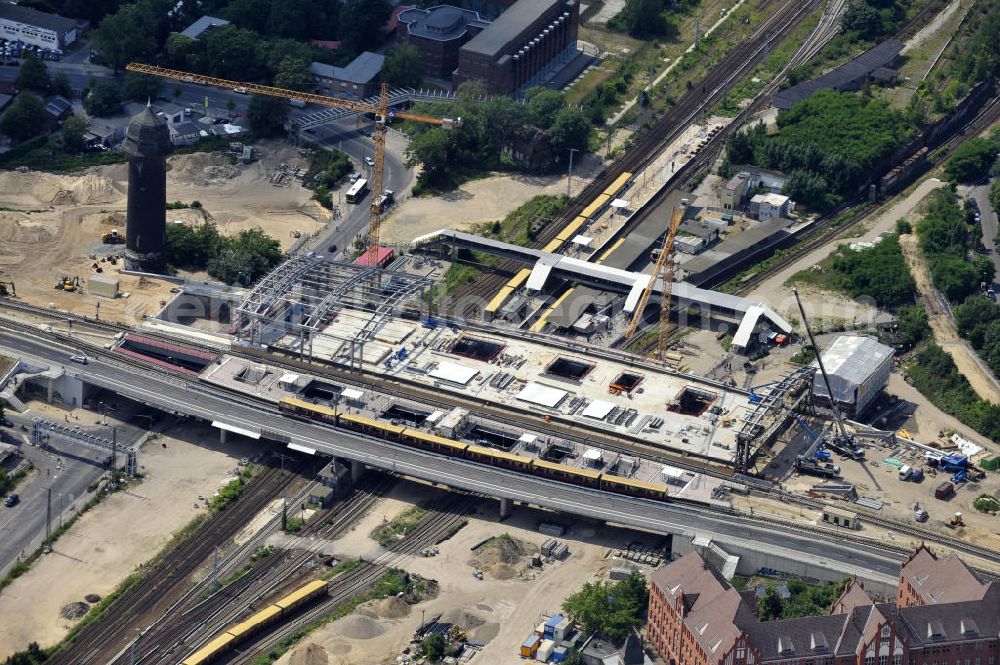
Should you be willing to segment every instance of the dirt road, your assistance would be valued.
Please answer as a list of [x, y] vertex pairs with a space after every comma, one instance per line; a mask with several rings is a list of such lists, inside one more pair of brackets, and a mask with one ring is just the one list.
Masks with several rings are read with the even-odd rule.
[[904, 256], [916, 282], [920, 298], [927, 311], [930, 325], [935, 340], [954, 360], [959, 370], [969, 381], [972, 387], [981, 398], [996, 404], [1000, 404], [1000, 384], [965, 341], [961, 339], [950, 317], [943, 307], [943, 297], [932, 285], [929, 270], [924, 257], [917, 244], [917, 237], [913, 234], [900, 235], [900, 243]]

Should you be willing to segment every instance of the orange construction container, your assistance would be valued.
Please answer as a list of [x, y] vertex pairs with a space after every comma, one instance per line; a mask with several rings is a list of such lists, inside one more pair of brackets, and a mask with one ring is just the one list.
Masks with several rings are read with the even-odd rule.
[[522, 643], [520, 655], [524, 658], [533, 658], [537, 652], [538, 648], [541, 643], [541, 638], [534, 634], [533, 634]]

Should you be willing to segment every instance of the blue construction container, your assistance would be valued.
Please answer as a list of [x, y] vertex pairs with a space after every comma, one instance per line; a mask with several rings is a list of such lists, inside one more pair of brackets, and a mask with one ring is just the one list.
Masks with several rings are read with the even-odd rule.
[[552, 639], [555, 627], [564, 619], [564, 615], [558, 614], [548, 619], [544, 624], [543, 637], [547, 639]]
[[566, 657], [568, 652], [568, 648], [564, 646], [554, 647], [551, 658], [551, 662], [555, 663], [559, 663], [564, 661]]

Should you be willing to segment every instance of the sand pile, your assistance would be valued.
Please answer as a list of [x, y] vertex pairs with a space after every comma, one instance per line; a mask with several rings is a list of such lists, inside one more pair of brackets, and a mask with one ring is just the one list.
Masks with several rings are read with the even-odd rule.
[[122, 199], [125, 195], [110, 178], [89, 171], [81, 177], [75, 179], [69, 187], [75, 203], [83, 205], [110, 203]]
[[36, 244], [50, 241], [57, 237], [57, 230], [54, 222], [45, 222], [25, 217], [18, 213], [2, 212], [0, 216], [0, 241], [7, 243], [23, 243]]
[[328, 659], [326, 650], [321, 646], [314, 643], [310, 643], [303, 648], [297, 649], [290, 657], [289, 661], [290, 665], [327, 665]]
[[467, 631], [466, 634], [469, 641], [484, 644], [488, 643], [498, 635], [501, 625], [500, 623], [491, 622]]
[[237, 177], [241, 174], [241, 170], [230, 163], [228, 157], [219, 151], [215, 153], [199, 153], [187, 155], [179, 155], [168, 160], [169, 169], [168, 174], [169, 178], [181, 184], [191, 184], [203, 186], [218, 184]]
[[450, 623], [458, 626], [464, 630], [469, 630], [484, 625], [485, 621], [476, 614], [467, 611], [461, 608], [452, 608], [441, 615], [439, 622], [444, 623]]
[[491, 539], [481, 546], [474, 550], [476, 557], [468, 562], [470, 566], [487, 572], [495, 579], [504, 580], [516, 577], [519, 564], [538, 551], [538, 546], [504, 534]]
[[376, 620], [366, 616], [355, 614], [344, 618], [337, 626], [338, 632], [346, 637], [361, 640], [373, 639], [385, 632], [385, 628], [380, 625]]
[[401, 598], [394, 596], [380, 600], [376, 603], [373, 609], [378, 616], [384, 618], [399, 618], [407, 616], [410, 612], [410, 606]]

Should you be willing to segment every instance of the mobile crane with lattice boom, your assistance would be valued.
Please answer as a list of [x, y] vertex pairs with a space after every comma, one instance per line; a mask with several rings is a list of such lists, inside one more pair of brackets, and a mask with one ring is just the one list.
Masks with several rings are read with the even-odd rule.
[[382, 207], [378, 203], [383, 192], [382, 188], [386, 125], [389, 117], [435, 125], [450, 129], [461, 125], [461, 118], [440, 118], [390, 110], [388, 102], [388, 86], [382, 82], [378, 103], [347, 100], [306, 92], [302, 92], [270, 86], [235, 81], [137, 63], [128, 63], [125, 70], [185, 82], [253, 94], [258, 94], [355, 111], [359, 113], [372, 113], [375, 117], [375, 152], [371, 190], [370, 223], [362, 255], [368, 254], [368, 265], [375, 267], [378, 250]]

